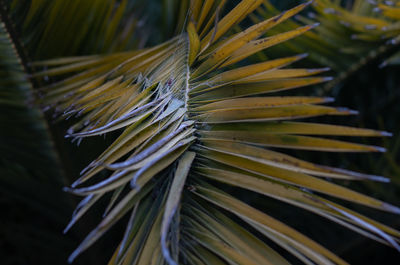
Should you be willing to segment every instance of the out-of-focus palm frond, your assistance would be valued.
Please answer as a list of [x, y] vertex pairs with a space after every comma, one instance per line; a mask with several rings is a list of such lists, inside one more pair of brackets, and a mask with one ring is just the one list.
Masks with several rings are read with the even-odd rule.
[[[0, 218], [3, 228], [0, 232], [2, 264], [20, 264], [32, 262], [39, 262], [58, 263], [67, 257], [68, 251], [74, 245], [70, 237], [62, 237], [59, 232], [65, 222], [72, 205], [68, 199], [67, 195], [61, 192], [61, 188], [65, 183], [64, 176], [53, 145], [49, 136], [45, 119], [38, 107], [33, 105], [33, 93], [32, 88], [8, 30], [5, 23], [9, 22], [5, 13], [1, 11], [2, 21], [0, 25], [0, 121], [1, 126], [0, 135], [0, 202], [3, 210]], [[46, 245], [41, 241], [46, 239]]]
[[[301, 36], [289, 42], [285, 43], [277, 48], [280, 52], [289, 50], [297, 52], [309, 51], [309, 59], [322, 65], [326, 65], [330, 67], [338, 73], [338, 78], [335, 82], [343, 79], [358, 69], [369, 61], [381, 55], [385, 55], [383, 65], [396, 63], [398, 55], [393, 55], [394, 52], [398, 50], [399, 37], [400, 31], [398, 14], [400, 9], [398, 6], [392, 6], [391, 1], [369, 1], [365, 0], [347, 1], [342, 4], [332, 0], [315, 0], [311, 9], [307, 10], [304, 15], [299, 15], [294, 19], [275, 28], [270, 34], [274, 34], [296, 28], [300, 25], [314, 23], [321, 23], [314, 31], [307, 32]], [[265, 18], [280, 13], [269, 1], [265, 1], [264, 5], [258, 9], [258, 16], [252, 16], [253, 21], [259, 21]], [[386, 57], [392, 55], [394, 57]]]
[[[323, 136], [389, 136], [386, 132], [307, 122], [295, 120], [324, 115], [350, 115], [356, 113], [348, 109], [320, 105], [333, 101], [329, 98], [311, 97], [276, 96], [275, 92], [323, 82], [331, 79], [317, 75], [327, 69], [295, 69], [286, 67], [306, 56], [298, 55], [250, 64], [245, 59], [262, 50], [306, 32], [315, 26], [306, 26], [266, 38], [264, 34], [301, 11], [311, 3], [306, 3], [255, 24], [236, 34], [232, 29], [262, 4], [262, 0], [244, 0], [223, 16], [222, 9], [226, 1], [182, 1], [184, 30], [171, 39], [153, 47], [111, 54], [57, 59], [36, 63], [37, 67], [48, 66], [46, 70], [36, 73], [35, 77], [66, 77], [41, 89], [45, 96], [41, 104], [52, 107], [61, 118], [80, 117], [68, 131], [67, 136], [78, 140], [121, 130], [119, 137], [96, 159], [82, 171], [82, 176], [66, 190], [84, 197], [74, 214], [68, 229], [97, 201], [108, 193], [112, 193], [111, 199], [101, 222], [84, 240], [71, 256], [70, 261], [89, 247], [126, 214], [131, 214], [125, 234], [109, 264], [174, 264], [178, 263], [203, 264], [288, 264], [283, 257], [251, 232], [255, 230], [307, 264], [347, 264], [343, 260], [314, 241], [269, 215], [267, 209], [257, 209], [223, 190], [228, 188], [248, 190], [296, 206], [324, 217], [377, 241], [399, 249], [400, 232], [333, 202], [328, 197], [334, 197], [392, 213], [400, 213], [399, 208], [338, 185], [326, 179], [364, 180], [387, 181], [385, 178], [311, 163], [283, 153], [287, 149], [296, 149], [329, 152], [382, 152], [382, 148], [332, 139]], [[102, 179], [96, 174], [107, 169], [111, 175]], [[239, 219], [247, 225], [239, 225]]]
[[9, 6], [12, 17], [18, 27], [22, 39], [29, 51], [29, 55], [35, 60], [64, 55], [91, 54], [120, 51], [144, 45], [148, 38], [148, 30], [139, 29], [145, 20], [151, 19], [140, 15], [144, 7], [152, 8], [148, 1], [139, 0], [133, 1], [124, 0], [120, 1], [114, 0], [110, 1], [96, 0], [77, 0], [63, 1], [43, 0], [21, 1], [11, 0]]

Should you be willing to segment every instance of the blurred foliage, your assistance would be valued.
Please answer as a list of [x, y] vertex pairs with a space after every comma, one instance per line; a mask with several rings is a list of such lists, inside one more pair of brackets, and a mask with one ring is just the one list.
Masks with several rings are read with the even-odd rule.
[[[59, 1], [48, 0], [14, 1], [10, 0], [9, 8], [14, 22], [21, 36], [22, 43], [28, 51], [29, 56], [33, 60], [52, 58], [60, 56], [98, 54], [99, 53], [108, 53], [112, 51], [123, 51], [136, 46], [143, 47], [149, 40], [153, 43], [159, 41], [163, 31], [152, 27], [150, 31], [148, 27], [155, 23], [155, 19], [159, 16], [161, 7], [156, 1], [134, 0], [112, 0], [108, 1], [98, 0], [83, 1], [81, 0]], [[143, 11], [151, 10], [155, 13], [151, 16]], [[150, 37], [150, 32], [156, 35]]]
[[0, 133], [0, 203], [2, 210], [0, 221], [2, 227], [0, 231], [0, 254], [2, 258], [2, 264], [23, 264], [58, 263], [64, 260], [73, 246], [74, 241], [70, 236], [64, 237], [60, 232], [72, 208], [71, 198], [61, 191], [61, 187], [65, 184], [65, 179], [52, 142], [48, 133], [46, 122], [40, 110], [33, 105], [33, 93], [31, 85], [23, 69], [23, 65], [14, 48], [9, 34], [4, 27], [7, 20], [3, 12], [0, 27], [0, 119], [1, 128]]
[[[344, 1], [341, 5], [340, 1], [326, 0], [316, 0], [307, 11], [290, 21], [275, 28], [275, 32], [270, 32], [272, 34], [293, 29], [303, 24], [317, 23], [321, 24], [314, 31], [306, 33], [302, 36], [273, 49], [267, 51], [268, 55], [284, 53], [291, 51], [298, 52], [309, 51], [309, 60], [322, 65], [331, 67], [337, 74], [337, 79], [333, 83], [337, 83], [367, 63], [383, 54], [387, 56], [395, 53], [398, 49], [400, 28], [398, 24], [400, 12], [398, 7], [390, 5], [390, 1], [368, 1], [362, 0]], [[257, 10], [257, 15], [253, 16], [253, 20], [258, 21], [280, 12], [270, 1], [265, 1], [264, 6]], [[384, 58], [382, 65], [396, 62], [397, 54], [392, 58]]]

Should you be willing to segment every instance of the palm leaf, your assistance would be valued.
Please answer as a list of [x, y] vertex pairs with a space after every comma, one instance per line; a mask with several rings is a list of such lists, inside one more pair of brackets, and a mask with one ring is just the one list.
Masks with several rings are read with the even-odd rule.
[[[66, 194], [61, 192], [61, 188], [66, 184], [65, 175], [60, 166], [59, 158], [49, 133], [46, 121], [40, 109], [34, 105], [33, 89], [25, 69], [26, 61], [21, 59], [17, 36], [4, 9], [1, 10], [0, 37], [0, 122], [1, 126], [0, 135], [0, 197], [3, 209], [1, 216], [2, 229], [0, 230], [2, 263], [7, 264], [36, 262], [41, 263], [62, 263], [67, 257], [69, 251], [73, 249], [74, 241], [71, 236], [65, 237], [60, 236], [60, 230], [66, 223], [66, 219], [73, 208], [71, 198]], [[47, 255], [50, 251], [55, 255]]]
[[[42, 0], [22, 1], [9, 0], [9, 7], [11, 16], [14, 21], [31, 58], [35, 60], [51, 58], [68, 55], [105, 53], [113, 51], [125, 51], [128, 47], [143, 46], [147, 40], [146, 31], [141, 28], [142, 20], [146, 18], [139, 16], [143, 7], [154, 9], [151, 2], [139, 0], [135, 1], [124, 0], [120, 1], [79, 0], [63, 1]], [[137, 42], [137, 34], [142, 35], [141, 42]], [[151, 21], [147, 18], [149, 25]]]
[[[176, 264], [182, 262], [197, 264], [272, 264], [287, 264], [284, 258], [251, 233], [250, 226], [307, 264], [346, 264], [343, 260], [317, 243], [267, 214], [267, 209], [260, 211], [216, 187], [230, 188], [237, 187], [262, 194], [318, 214], [370, 238], [398, 248], [399, 232], [331, 201], [322, 194], [389, 212], [400, 214], [399, 208], [332, 183], [324, 178], [388, 180], [381, 177], [314, 164], [282, 153], [286, 149], [298, 149], [335, 152], [382, 152], [383, 148], [316, 136], [388, 136], [386, 132], [303, 122], [287, 121], [322, 115], [352, 115], [355, 111], [318, 105], [332, 100], [327, 98], [287, 97], [269, 96], [275, 92], [327, 81], [327, 77], [315, 76], [326, 69], [298, 69], [284, 68], [306, 56], [302, 55], [249, 64], [246, 58], [259, 51], [257, 44], [267, 42], [263, 49], [310, 30], [312, 26], [301, 27], [295, 30], [260, 40], [266, 32], [303, 10], [310, 2], [298, 6], [283, 13], [259, 22], [238, 33], [232, 29], [261, 5], [263, 1], [245, 0], [219, 18], [224, 1], [182, 1], [182, 8], [188, 7], [184, 30], [171, 39], [153, 47], [105, 55], [47, 61], [36, 64], [50, 67], [35, 74], [36, 78], [53, 76], [61, 80], [40, 89], [44, 94], [43, 105], [53, 107], [60, 118], [79, 117], [66, 135], [77, 140], [116, 131], [121, 134], [101, 155], [82, 171], [82, 176], [67, 190], [84, 198], [70, 223], [75, 223], [94, 202], [109, 193], [113, 194], [104, 219], [84, 240], [71, 256], [70, 261], [91, 245], [126, 214], [131, 213], [125, 235], [108, 264]], [[100, 180], [93, 177], [102, 170], [112, 171], [109, 176]], [[244, 235], [255, 248], [252, 254], [248, 253], [249, 245], [239, 239]], [[248, 226], [239, 226], [237, 218], [245, 222]], [[219, 227], [227, 222], [226, 229]]]
[[[397, 62], [394, 53], [398, 52], [398, 37], [399, 33], [398, 18], [398, 7], [390, 5], [390, 1], [374, 1], [360, 0], [342, 5], [336, 1], [328, 0], [316, 0], [306, 15], [299, 15], [294, 19], [271, 30], [268, 34], [275, 34], [283, 31], [292, 30], [303, 24], [318, 23], [322, 24], [313, 31], [306, 32], [300, 37], [287, 42], [265, 54], [269, 56], [278, 51], [284, 54], [290, 51], [299, 52], [310, 51], [309, 60], [319, 64], [328, 66], [337, 73], [337, 79], [328, 86], [331, 87], [358, 70], [368, 62], [378, 58], [382, 62], [381, 66]], [[264, 5], [257, 10], [259, 15], [251, 17], [255, 21], [259, 21], [265, 18], [280, 13], [269, 1], [265, 1]]]

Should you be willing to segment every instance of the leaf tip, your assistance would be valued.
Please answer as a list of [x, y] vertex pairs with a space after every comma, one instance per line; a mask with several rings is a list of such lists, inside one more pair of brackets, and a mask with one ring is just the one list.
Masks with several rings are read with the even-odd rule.
[[323, 77], [323, 81], [326, 82], [332, 81], [334, 78], [332, 77]]
[[63, 231], [63, 234], [65, 234], [69, 231], [72, 226], [74, 222], [72, 221], [69, 223], [68, 224]]
[[373, 10], [374, 13], [381, 13], [382, 9], [378, 7], [374, 7]]
[[357, 40], [358, 39], [358, 35], [354, 34], [353, 34], [350, 36], [351, 40]]
[[400, 214], [400, 208], [396, 206], [384, 202], [383, 204], [382, 202], [382, 207], [386, 210], [396, 214]]
[[71, 192], [72, 190], [72, 189], [68, 187], [64, 187], [61, 189], [65, 192]]
[[298, 60], [305, 58], [309, 55], [308, 53], [305, 53], [297, 55]]
[[311, 30], [312, 29], [319, 26], [321, 24], [318, 22], [316, 23], [315, 23], [311, 25], [310, 26]]
[[80, 252], [79, 248], [75, 250], [68, 258], [68, 263], [71, 264], [76, 258], [80, 253]]
[[313, 3], [314, 1], [315, 0], [311, 0], [309, 1], [308, 1], [303, 4], [305, 7]]
[[340, 107], [336, 109], [338, 110], [336, 111], [338, 111], [345, 114], [352, 115], [358, 115], [359, 113], [358, 111], [349, 109], [344, 107]]
[[324, 97], [323, 100], [324, 103], [330, 103], [335, 101], [336, 100], [332, 97]]
[[381, 64], [380, 63], [378, 67], [381, 69], [387, 66], [388, 62], [387, 64], [387, 61], [383, 61]]
[[385, 183], [390, 183], [390, 179], [382, 176], [372, 175], [367, 179], [374, 181]]
[[380, 134], [381, 136], [388, 137], [392, 137], [393, 135], [393, 133], [385, 131], [381, 131]]
[[80, 183], [81, 185], [81, 179], [83, 178], [80, 178], [75, 181], [70, 185], [72, 187], [70, 188], [74, 188], [77, 187]]
[[387, 149], [383, 147], [377, 146], [373, 146], [374, 151], [378, 152], [382, 152], [382, 153], [387, 151]]
[[312, 73], [319, 73], [328, 71], [331, 69], [328, 67], [324, 67], [326, 68], [321, 68], [307, 69], [307, 72]]

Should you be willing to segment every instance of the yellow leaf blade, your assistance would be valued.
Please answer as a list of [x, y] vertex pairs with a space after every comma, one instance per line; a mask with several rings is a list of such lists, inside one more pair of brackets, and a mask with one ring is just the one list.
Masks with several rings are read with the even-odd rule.
[[386, 150], [381, 147], [358, 144], [335, 140], [305, 136], [287, 135], [282, 134], [276, 135], [263, 132], [254, 132], [232, 131], [199, 131], [203, 139], [212, 139], [248, 143], [266, 146], [307, 150], [333, 152], [383, 152]]

